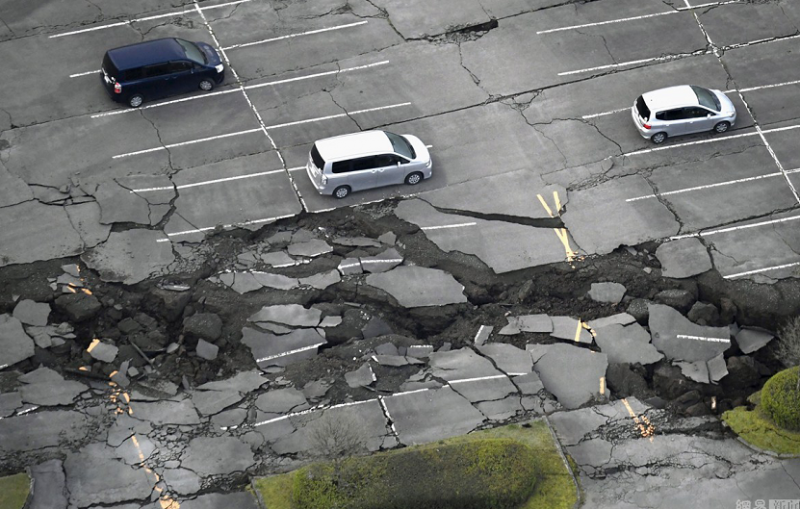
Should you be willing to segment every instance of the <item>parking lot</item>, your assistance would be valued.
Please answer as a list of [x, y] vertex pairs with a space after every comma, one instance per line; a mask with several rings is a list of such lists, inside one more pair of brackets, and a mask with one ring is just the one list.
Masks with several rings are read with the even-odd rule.
[[[699, 237], [724, 278], [770, 281], [795, 275], [800, 264], [798, 118], [800, 6], [783, 2], [724, 1], [709, 3], [596, 1], [531, 10], [556, 3], [543, 1], [450, 1], [443, 5], [389, 0], [275, 3], [261, 0], [190, 2], [176, 8], [161, 1], [91, 7], [78, 2], [68, 13], [45, 6], [23, 15], [11, 7], [3, 14], [0, 113], [0, 261], [5, 265], [75, 255], [103, 243], [113, 225], [155, 228], [164, 232], [163, 242], [200, 242], [212, 229], [236, 227], [255, 229], [280, 219], [414, 194], [433, 203], [447, 188], [461, 194], [460, 204], [441, 211], [480, 218], [512, 209], [510, 222], [560, 215], [566, 230], [535, 237], [543, 256], [530, 256], [530, 265], [581, 254], [605, 254], [622, 245]], [[133, 109], [109, 101], [97, 76], [106, 49], [161, 37], [178, 37], [213, 44], [223, 56], [227, 67], [226, 81], [211, 92], [179, 96]], [[376, 128], [417, 135], [430, 147], [435, 176], [415, 187], [399, 186], [355, 193], [340, 201], [317, 193], [304, 171], [309, 149], [316, 139]], [[691, 135], [656, 146], [638, 136], [629, 111], [635, 97], [648, 90], [687, 83], [723, 90], [737, 107], [738, 121], [729, 133]], [[444, 218], [424, 231], [446, 225], [455, 250], [484, 253], [492, 224]], [[526, 265], [498, 262], [496, 270], [513, 270]], [[503, 235], [490, 250], [506, 251]], [[557, 203], [551, 198], [553, 186], [563, 190]]]

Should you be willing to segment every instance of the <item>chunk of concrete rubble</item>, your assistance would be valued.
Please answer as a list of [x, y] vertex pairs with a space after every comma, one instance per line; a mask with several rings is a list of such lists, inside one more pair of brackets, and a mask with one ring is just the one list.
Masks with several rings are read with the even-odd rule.
[[683, 375], [692, 380], [700, 383], [704, 383], [708, 384], [710, 382], [709, 377], [708, 365], [705, 361], [685, 362], [678, 361], [673, 363], [680, 368]]
[[242, 330], [243, 334], [242, 343], [249, 347], [258, 366], [263, 369], [269, 366], [286, 366], [290, 364], [314, 357], [319, 347], [327, 343], [325, 339], [317, 329], [298, 329], [283, 335], [276, 335], [268, 333], [262, 333], [246, 327]]
[[32, 338], [26, 334], [20, 321], [7, 313], [0, 316], [0, 370], [26, 359], [34, 355], [34, 342]]
[[394, 245], [396, 241], [397, 237], [393, 232], [389, 231], [379, 236], [378, 239], [381, 243], [388, 245]]
[[664, 356], [651, 343], [651, 336], [638, 322], [625, 326], [618, 324], [610, 324], [595, 330], [595, 340], [601, 351], [607, 355], [609, 363], [638, 363], [643, 365], [652, 364], [661, 360]]
[[296, 278], [289, 277], [284, 275], [260, 271], [251, 271], [255, 279], [262, 287], [283, 290], [290, 290], [298, 288], [300, 285], [300, 281]]
[[24, 375], [18, 379], [25, 384], [19, 388], [19, 393], [24, 402], [40, 406], [55, 406], [72, 404], [79, 395], [90, 388], [79, 382], [65, 380], [60, 374], [46, 367], [41, 367]]
[[477, 347], [483, 356], [484, 355], [492, 359], [498, 369], [508, 375], [512, 376], [526, 374], [532, 372], [533, 364], [531, 357], [523, 350], [512, 345], [503, 343], [492, 343]]
[[332, 242], [335, 244], [348, 247], [376, 247], [374, 248], [382, 247], [382, 244], [377, 240], [366, 237], [340, 237], [332, 240]]
[[4, 418], [13, 415], [15, 411], [23, 405], [23, 404], [20, 392], [14, 391], [15, 392], [0, 393], [0, 418]]
[[108, 282], [118, 282], [128, 285], [132, 285], [154, 276], [160, 275], [176, 260], [172, 248], [172, 244], [162, 232], [151, 230], [140, 230], [134, 229], [121, 232], [112, 232], [106, 242], [84, 253], [81, 258], [87, 266], [98, 271], [102, 280]]
[[466, 399], [449, 387], [438, 388], [384, 397], [384, 402], [389, 412], [401, 443], [408, 446], [431, 442], [468, 433], [484, 422], [485, 416]]
[[594, 399], [598, 399], [608, 394], [599, 394], [604, 387], [604, 381], [608, 364], [608, 357], [602, 353], [597, 353], [581, 347], [564, 344], [546, 345], [543, 355], [535, 362], [534, 368], [548, 392], [552, 393], [563, 406], [569, 409], [577, 408]]
[[316, 274], [298, 280], [299, 284], [302, 285], [309, 286], [316, 289], [323, 290], [332, 285], [339, 283], [341, 280], [341, 276], [338, 270], [335, 269], [330, 271]]
[[[161, 477], [168, 487], [177, 494], [185, 496], [192, 495], [200, 491], [202, 486], [200, 477], [195, 473], [184, 468], [164, 468]], [[238, 509], [247, 506], [239, 505], [230, 506], [222, 505], [210, 505], [208, 509], [214, 509], [218, 507], [234, 507]], [[182, 503], [180, 507], [186, 507], [187, 504]], [[197, 501], [203, 498], [202, 496], [194, 500]]]
[[319, 309], [312, 307], [308, 309], [298, 304], [287, 304], [281, 305], [266, 306], [256, 313], [247, 318], [249, 322], [272, 322], [297, 327], [315, 327], [320, 324], [322, 313]]
[[655, 254], [662, 267], [662, 276], [672, 278], [686, 278], [700, 274], [711, 269], [712, 265], [711, 257], [708, 250], [698, 238], [690, 237], [663, 243], [657, 249]]
[[53, 459], [31, 467], [31, 475], [33, 484], [35, 488], [32, 492], [30, 500], [27, 509], [67, 509], [66, 479], [62, 463], [59, 459]]
[[304, 386], [302, 390], [303, 394], [307, 399], [312, 401], [317, 400], [325, 396], [331, 385], [330, 383], [324, 380], [315, 380], [308, 383]]
[[203, 359], [210, 361], [216, 360], [219, 351], [219, 347], [202, 339], [199, 339], [197, 344], [196, 351], [197, 356]]
[[287, 247], [287, 251], [290, 255], [297, 256], [301, 256], [309, 258], [313, 258], [325, 254], [332, 252], [333, 248], [325, 241], [318, 239], [314, 239], [306, 242], [295, 243], [291, 244]]
[[390, 342], [386, 342], [388, 343], [383, 343], [379, 345], [374, 348], [375, 353], [379, 355], [391, 355], [395, 356], [400, 355], [397, 346]]
[[363, 270], [370, 273], [385, 272], [401, 264], [404, 260], [403, 256], [394, 248], [390, 248], [375, 256], [367, 257], [361, 257], [360, 260], [361, 266]]
[[533, 315], [525, 315], [508, 317], [508, 324], [501, 329], [498, 333], [502, 335], [514, 335], [521, 332], [542, 333], [551, 333], [553, 330], [553, 321], [547, 314], [535, 314]]
[[374, 383], [377, 379], [369, 363], [364, 363], [361, 367], [354, 371], [345, 373], [345, 380], [349, 387], [353, 388], [362, 387], [366, 387]]
[[89, 435], [94, 433], [90, 428], [92, 422], [88, 416], [76, 411], [38, 411], [15, 417], [0, 420], [0, 450], [3, 455], [19, 452], [25, 452], [59, 446], [63, 443], [71, 443], [83, 440]]
[[723, 354], [720, 354], [715, 357], [708, 361], [707, 360], [707, 364], [709, 375], [709, 379], [713, 384], [719, 381], [728, 374], [726, 362]]
[[61, 266], [61, 270], [67, 274], [76, 278], [80, 278], [80, 266], [76, 264], [71, 263], [67, 264]]
[[338, 264], [337, 270], [343, 275], [362, 274], [364, 271], [359, 258], [345, 258]]
[[336, 327], [342, 323], [343, 319], [341, 316], [325, 316], [319, 324], [319, 327], [326, 328], [332, 327]]
[[181, 462], [181, 466], [196, 473], [202, 477], [213, 475], [229, 475], [235, 472], [243, 472], [256, 464], [253, 453], [248, 445], [235, 437], [199, 437], [193, 439], [188, 443], [184, 457]]
[[381, 366], [398, 367], [409, 365], [419, 365], [424, 364], [424, 362], [416, 358], [397, 355], [373, 355], [371, 358]]
[[67, 482], [66, 484], [72, 506], [82, 508], [96, 504], [106, 506], [129, 500], [143, 500], [149, 497], [153, 489], [152, 477], [143, 469], [129, 466], [115, 458], [115, 450], [100, 443], [88, 445], [76, 453], [68, 453], [64, 466]]
[[[310, 408], [303, 391], [298, 390], [294, 388], [285, 388], [283, 389], [274, 389], [260, 395], [256, 398], [255, 406], [260, 410], [266, 413], [277, 414], [285, 414], [293, 412], [299, 412]], [[310, 386], [308, 390], [316, 394], [320, 390]], [[324, 391], [327, 392], [327, 387]], [[320, 396], [325, 394], [323, 392]]]
[[627, 325], [636, 322], [636, 319], [628, 313], [621, 313], [589, 321], [588, 324], [593, 330], [609, 325], [614, 324]]
[[765, 330], [747, 327], [743, 327], [734, 335], [737, 344], [742, 352], [746, 354], [749, 354], [756, 351], [765, 346], [774, 338], [774, 335]]
[[401, 306], [408, 308], [438, 306], [468, 302], [463, 292], [464, 286], [457, 282], [453, 276], [440, 270], [416, 266], [399, 266], [387, 272], [367, 275], [366, 284], [380, 289], [386, 292], [396, 299]]
[[15, 307], [11, 315], [21, 321], [23, 324], [37, 326], [46, 326], [51, 309], [49, 303], [38, 303], [29, 299], [22, 299]]
[[283, 251], [277, 251], [275, 252], [265, 253], [260, 255], [260, 259], [262, 263], [277, 268], [289, 267], [301, 264], [302, 262], [296, 260]]
[[616, 304], [622, 301], [622, 299], [627, 291], [624, 285], [613, 282], [604, 282], [600, 283], [592, 283], [591, 288], [588, 294], [591, 299], [597, 302]]
[[549, 334], [554, 338], [576, 342], [576, 343], [591, 344], [593, 340], [591, 333], [584, 327], [582, 321], [569, 317], [557, 316], [551, 318], [553, 325], [553, 331]]
[[198, 412], [203, 416], [208, 416], [216, 414], [227, 408], [239, 403], [243, 398], [242, 394], [235, 390], [225, 390], [219, 391], [215, 390], [209, 391], [195, 390], [190, 392], [191, 400]]
[[731, 346], [730, 335], [730, 329], [726, 327], [711, 327], [694, 324], [676, 310], [668, 306], [659, 304], [649, 304], [649, 325], [653, 344], [657, 349], [665, 354], [668, 359], [688, 362], [703, 361], [708, 361], [727, 350]]
[[109, 363], [113, 362], [117, 355], [119, 350], [116, 346], [103, 342], [98, 339], [94, 339], [87, 349], [87, 351], [91, 357], [102, 362]]
[[152, 423], [157, 426], [170, 424], [177, 425], [195, 425], [201, 422], [194, 405], [190, 399], [186, 398], [179, 401], [166, 400], [151, 402], [140, 402], [135, 405], [134, 418]]
[[479, 329], [474, 339], [474, 343], [476, 346], [480, 346], [484, 344], [489, 338], [494, 328], [493, 326], [482, 325]]
[[88, 295], [82, 292], [77, 293], [71, 293], [60, 296], [54, 300], [54, 304], [56, 309], [67, 315], [70, 321], [74, 323], [86, 321], [96, 316], [98, 312], [102, 309], [102, 305], [94, 295]]
[[256, 277], [252, 272], [226, 272], [216, 276], [212, 276], [206, 279], [213, 283], [220, 283], [240, 294], [244, 294], [262, 289], [263, 287]]
[[122, 442], [122, 444], [115, 449], [115, 456], [128, 465], [138, 465], [142, 464], [149, 459], [158, 448], [156, 444], [151, 439], [146, 436], [137, 435], [133, 435]]
[[216, 313], [196, 313], [183, 319], [183, 333], [191, 336], [209, 341], [215, 341], [221, 336], [223, 323], [221, 318]]
[[257, 389], [269, 380], [266, 380], [258, 370], [240, 372], [230, 378], [218, 381], [208, 382], [197, 387], [198, 390], [213, 391], [226, 391], [233, 390], [238, 392], [243, 395], [247, 394]]

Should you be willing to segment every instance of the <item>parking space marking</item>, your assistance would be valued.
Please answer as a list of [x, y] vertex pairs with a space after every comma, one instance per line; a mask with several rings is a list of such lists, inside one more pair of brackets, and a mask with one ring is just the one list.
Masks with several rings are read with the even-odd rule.
[[230, 133], [176, 143], [164, 145], [160, 147], [156, 147], [112, 156], [113, 159], [117, 159], [159, 151], [184, 146], [210, 141], [259, 132], [262, 128], [255, 128], [246, 130]]
[[[239, 223], [213, 226], [196, 229], [170, 233], [164, 233], [169, 237], [180, 236], [197, 233], [201, 233], [219, 228], [226, 229], [265, 223], [274, 222], [283, 219], [292, 217], [296, 214], [288, 214], [286, 215], [247, 221]], [[168, 238], [166, 239], [157, 239], [157, 242], [167, 242], [171, 240]]]
[[800, 262], [795, 262], [791, 263], [785, 264], [780, 265], [747, 271], [723, 276], [724, 279], [731, 279], [744, 276], [762, 273], [765, 272], [800, 266]]
[[614, 69], [622, 67], [633, 66], [646, 63], [676, 60], [693, 56], [701, 56], [709, 54], [713, 52], [706, 50], [702, 50], [691, 53], [666, 55], [644, 59], [622, 62], [587, 68], [570, 71], [560, 72], [557, 76], [564, 76], [601, 70]]
[[99, 69], [95, 69], [97, 70], [88, 71], [69, 75], [69, 78], [73, 78], [86, 76], [96, 74], [98, 74], [102, 71]]
[[689, 339], [702, 341], [713, 342], [730, 343], [730, 338], [722, 338], [708, 337], [689, 335], [677, 334], [676, 337], [678, 339]]
[[[138, 110], [143, 110], [200, 99], [233, 93], [242, 91], [238, 88], [216, 91], [199, 95], [195, 95], [179, 99], [161, 102], [143, 106], [139, 108], [129, 108], [116, 110], [92, 115], [91, 118], [97, 118], [135, 112]], [[245, 86], [244, 90], [250, 90], [294, 82], [309, 79], [342, 73], [363, 70], [388, 64], [388, 60], [337, 70], [323, 72], [292, 78], [285, 79]]]
[[670, 237], [669, 240], [678, 240], [686, 238], [699, 237], [705, 237], [718, 234], [742, 230], [762, 226], [767, 226], [791, 221], [800, 220], [800, 215], [789, 217], [749, 224], [715, 230], [704, 231]]
[[616, 19], [604, 21], [545, 30], [537, 32], [537, 35], [592, 27], [644, 19], [680, 13], [686, 11], [708, 7], [715, 7], [735, 3], [742, 3], [741, 0], [728, 0], [730, 1], [714, 2], [687, 7], [680, 7], [673, 10], [649, 14]]
[[743, 133], [734, 135], [718, 137], [709, 139], [681, 143], [635, 151], [624, 154], [624, 156], [629, 156], [645, 154], [647, 153], [695, 145], [719, 142], [738, 138], [756, 136], [762, 134], [767, 134], [797, 129], [800, 128], [800, 125], [794, 125], [778, 128], [768, 129], [747, 133]]
[[[558, 238], [564, 246], [567, 262], [571, 262], [577, 258], [577, 252], [571, 249], [568, 233], [566, 228], [553, 228], [554, 231]], [[553, 195], [555, 208], [555, 215], [541, 194], [537, 194], [537, 197], [543, 207], [549, 216], [549, 217], [553, 218], [560, 215], [562, 207], [559, 196], [557, 191], [553, 191]]]
[[449, 385], [479, 381], [504, 378], [508, 378], [507, 374], [501, 374], [499, 375], [492, 375], [481, 377], [472, 378], [450, 381], [448, 383]]
[[362, 20], [362, 21], [341, 25], [292, 34], [246, 43], [232, 45], [221, 49], [225, 51], [233, 49], [237, 49], [256, 45], [288, 39], [332, 31], [353, 27], [366, 24], [368, 20]]
[[[778, 172], [768, 174], [727, 181], [711, 184], [664, 192], [645, 195], [633, 198], [626, 199], [625, 202], [631, 202], [663, 196], [667, 196], [702, 190], [759, 180], [767, 178], [782, 176], [784, 173]], [[800, 169], [794, 169], [788, 170], [785, 173], [790, 174], [800, 172]]]
[[[266, 134], [269, 130], [298, 125], [337, 118], [347, 117], [352, 115], [384, 110], [410, 105], [410, 102], [406, 102], [387, 106], [357, 110], [351, 112], [320, 117], [267, 126], [261, 122], [261, 127], [220, 135], [170, 144], [112, 156], [113, 159], [117, 159], [122, 158], [165, 150], [178, 147], [226, 138], [249, 134], [262, 131]], [[267, 135], [273, 145], [273, 147], [277, 152], [277, 147], [272, 140], [271, 136]], [[278, 154], [281, 159], [282, 155]]]
[[262, 176], [279, 173], [284, 173], [283, 168], [278, 170], [275, 170], [260, 172], [252, 174], [242, 175], [188, 184], [175, 186], [169, 186], [149, 188], [131, 190], [130, 193], [141, 193], [170, 190], [177, 190], [226, 182]]
[[[101, 30], [115, 27], [131, 25], [132, 23], [146, 21], [195, 13], [194, 9], [187, 10], [186, 6], [181, 10], [170, 13], [155, 15], [102, 25], [53, 35], [49, 36], [50, 39], [63, 37]], [[208, 10], [220, 8], [243, 3], [251, 1], [252, 0], [238, 0], [212, 6], [201, 7], [201, 10]]]
[[420, 229], [424, 231], [444, 229], [457, 228], [462, 227], [473, 226], [477, 225], [477, 222], [468, 222], [466, 223], [462, 223], [446, 225], [436, 226], [421, 227]]

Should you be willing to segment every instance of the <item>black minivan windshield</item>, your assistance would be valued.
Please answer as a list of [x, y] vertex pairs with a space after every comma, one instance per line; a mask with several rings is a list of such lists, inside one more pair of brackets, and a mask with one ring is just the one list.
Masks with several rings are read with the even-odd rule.
[[192, 42], [181, 39], [176, 39], [178, 43], [182, 46], [185, 51], [187, 58], [197, 63], [206, 64], [207, 60], [205, 54]]
[[389, 132], [384, 132], [389, 139], [395, 152], [404, 156], [410, 159], [415, 159], [416, 155], [414, 150], [410, 143], [403, 137]]

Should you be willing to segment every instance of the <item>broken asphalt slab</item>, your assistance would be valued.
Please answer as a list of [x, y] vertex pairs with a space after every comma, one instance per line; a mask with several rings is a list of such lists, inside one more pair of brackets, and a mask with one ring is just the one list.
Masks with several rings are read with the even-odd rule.
[[[545, 345], [538, 345], [540, 352], [545, 352], [535, 362], [534, 368], [548, 392], [554, 395], [560, 404], [569, 409], [575, 409], [594, 399], [601, 398], [600, 390], [604, 388], [604, 380], [608, 363], [606, 354], [593, 352], [585, 348], [564, 344]], [[609, 389], [605, 389], [606, 395]]]
[[400, 266], [386, 272], [371, 274], [366, 277], [366, 284], [381, 289], [396, 299], [401, 306], [408, 308], [435, 306], [441, 306], [452, 304], [466, 303], [467, 299], [463, 292], [464, 288], [454, 277], [440, 270], [416, 266]]

